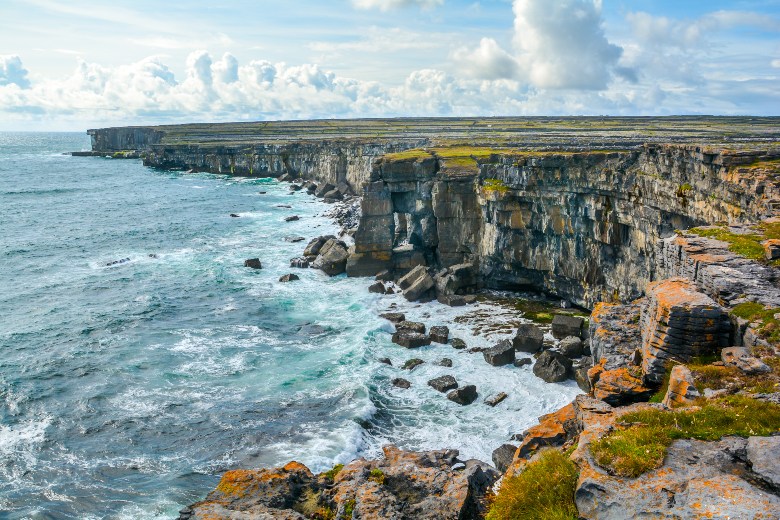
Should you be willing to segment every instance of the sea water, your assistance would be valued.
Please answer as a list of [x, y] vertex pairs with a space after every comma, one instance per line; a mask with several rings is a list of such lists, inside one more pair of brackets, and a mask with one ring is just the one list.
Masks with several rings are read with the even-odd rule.
[[[416, 450], [457, 448], [463, 457], [489, 461], [492, 450], [548, 413], [569, 402], [579, 391], [573, 383], [549, 385], [534, 377], [529, 368], [490, 367], [481, 356], [435, 344], [411, 351], [390, 343], [392, 326], [378, 315], [391, 309], [430, 325], [446, 325], [471, 347], [491, 345], [507, 335], [507, 329], [484, 328], [485, 322], [522, 321], [515, 310], [488, 302], [460, 308], [406, 302], [400, 295], [380, 296], [366, 291], [371, 280], [328, 276], [315, 269], [290, 269], [289, 259], [300, 255], [309, 238], [339, 232], [333, 221], [323, 215], [331, 206], [274, 180], [153, 170], [134, 160], [71, 157], [62, 153], [90, 147], [84, 134], [0, 133], [0, 518], [143, 519], [174, 518], [181, 507], [204, 497], [228, 468], [276, 466], [294, 458], [317, 472], [360, 456], [376, 457], [385, 443]], [[430, 378], [452, 373], [461, 384], [476, 384], [481, 398], [469, 407], [455, 404], [425, 384]], [[482, 403], [484, 398], [502, 391], [510, 396], [494, 409]], [[411, 356], [427, 361], [411, 372], [399, 368]], [[413, 383], [408, 391], [391, 386], [394, 377], [404, 377]], [[262, 270], [243, 268], [244, 259], [260, 257]], [[280, 275], [297, 273], [301, 280], [280, 284]], [[452, 369], [437, 364], [444, 356], [453, 359]], [[388, 356], [393, 366], [377, 361]]]

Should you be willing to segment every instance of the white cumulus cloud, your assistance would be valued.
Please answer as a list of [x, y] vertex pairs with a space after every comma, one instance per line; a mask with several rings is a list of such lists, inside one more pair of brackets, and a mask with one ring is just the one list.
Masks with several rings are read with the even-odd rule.
[[19, 56], [15, 55], [0, 55], [0, 87], [8, 85], [15, 85], [22, 89], [30, 87], [30, 83], [27, 77], [28, 71], [25, 69]]
[[485, 79], [503, 79], [516, 77], [518, 70], [518, 64], [516, 59], [506, 51], [492, 38], [482, 38], [478, 47], [473, 50], [463, 46], [452, 54], [459, 71], [470, 77]]

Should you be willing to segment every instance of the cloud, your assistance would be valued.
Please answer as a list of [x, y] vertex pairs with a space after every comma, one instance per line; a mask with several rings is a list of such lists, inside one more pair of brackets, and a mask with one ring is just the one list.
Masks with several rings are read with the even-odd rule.
[[492, 38], [482, 38], [478, 47], [474, 49], [463, 47], [453, 52], [453, 59], [459, 71], [470, 77], [484, 79], [506, 79], [515, 78], [518, 73], [518, 64], [516, 59], [500, 47], [498, 43]]
[[597, 90], [606, 88], [612, 72], [622, 54], [622, 48], [607, 41], [602, 25], [600, 0], [559, 0], [555, 2], [544, 0], [515, 0], [513, 5], [515, 16], [515, 30], [514, 41], [521, 67], [525, 70], [531, 83], [539, 88]]
[[20, 88], [25, 89], [30, 87], [30, 83], [27, 78], [28, 72], [24, 67], [20, 58], [18, 55], [0, 55], [0, 87], [10, 85], [15, 85]]
[[780, 68], [780, 59], [774, 59], [776, 60], [772, 60], [771, 65], [774, 68]]
[[440, 6], [444, 4], [444, 0], [352, 0], [353, 5], [360, 9], [378, 9], [381, 11], [387, 11], [400, 8], [409, 7], [418, 7], [428, 9]]

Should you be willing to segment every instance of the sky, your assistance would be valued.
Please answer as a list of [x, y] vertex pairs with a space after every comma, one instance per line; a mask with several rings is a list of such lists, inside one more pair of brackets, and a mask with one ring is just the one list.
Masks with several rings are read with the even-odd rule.
[[0, 0], [0, 130], [80, 130], [101, 126], [288, 119], [423, 116], [562, 115], [666, 115], [679, 114], [780, 115], [780, 0], [259, 0], [111, 0]]

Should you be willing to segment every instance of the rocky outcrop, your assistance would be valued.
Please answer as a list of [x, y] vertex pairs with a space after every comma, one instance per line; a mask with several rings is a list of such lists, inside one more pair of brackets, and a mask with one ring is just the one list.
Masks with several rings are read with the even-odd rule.
[[383, 459], [370, 461], [359, 459], [345, 466], [333, 475], [323, 474], [315, 476], [303, 465], [293, 462], [281, 468], [258, 470], [235, 470], [225, 474], [216, 489], [206, 499], [191, 506], [181, 513], [180, 520], [197, 520], [239, 518], [247, 520], [323, 518], [360, 518], [366, 520], [406, 519], [435, 520], [477, 520], [485, 510], [484, 497], [499, 475], [493, 468], [477, 461], [459, 461], [456, 449], [418, 453], [402, 451], [392, 446], [385, 446]]
[[664, 405], [671, 408], [679, 406], [692, 404], [698, 398], [702, 396], [695, 387], [695, 383], [691, 371], [684, 365], [676, 365], [671, 369], [667, 391], [663, 400]]

